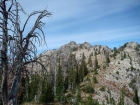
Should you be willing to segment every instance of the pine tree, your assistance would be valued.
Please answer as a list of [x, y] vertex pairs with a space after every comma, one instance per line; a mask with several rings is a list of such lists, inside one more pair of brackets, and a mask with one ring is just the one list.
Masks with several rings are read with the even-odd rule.
[[88, 63], [91, 68], [92, 66], [91, 54], [88, 59]]
[[94, 83], [98, 83], [98, 82], [95, 76], [93, 76], [93, 81]]
[[133, 102], [137, 104], [138, 105], [139, 105], [139, 102], [138, 91], [137, 89], [133, 90], [135, 91], [135, 95], [133, 99]]
[[85, 57], [84, 53], [83, 53], [81, 61], [80, 70], [79, 69], [80, 75], [79, 74], [80, 78], [80, 82], [82, 82], [85, 75], [86, 76], [88, 73], [88, 69], [85, 61]]
[[82, 59], [81, 66], [83, 69], [84, 76], [86, 76], [88, 74], [88, 70], [85, 60], [85, 56], [83, 52]]
[[80, 82], [80, 79], [79, 76], [80, 78], [79, 74], [80, 76], [78, 65], [77, 63], [76, 68], [76, 74], [75, 72], [76, 76], [76, 84], [77, 86]]
[[115, 56], [116, 57], [118, 52], [116, 47], [114, 47], [114, 51], [113, 56], [115, 60]]
[[56, 95], [59, 101], [63, 101], [62, 100], [64, 89], [64, 83], [63, 79], [62, 68], [60, 64], [60, 57], [59, 59], [59, 63], [57, 75], [56, 84]]
[[107, 67], [108, 66], [109, 66], [110, 61], [109, 54], [109, 52], [106, 56]]
[[39, 78], [40, 78], [37, 74], [33, 74], [31, 77], [30, 90], [30, 95], [29, 93], [30, 97], [30, 100], [33, 100], [35, 96], [36, 95], [38, 90]]
[[42, 90], [39, 100], [40, 102], [45, 103], [52, 102], [54, 100], [53, 87], [49, 82], [48, 80], [45, 80], [45, 77], [42, 81], [42, 89], [40, 90]]
[[81, 100], [81, 93], [79, 87], [77, 90], [76, 100], [77, 98], [77, 105]]
[[67, 91], [68, 87], [69, 83], [68, 85], [68, 76], [66, 76], [64, 83], [64, 93]]
[[68, 76], [68, 80], [69, 88], [72, 90], [74, 90], [76, 86], [76, 73], [74, 69], [73, 70], [73, 66], [69, 72]]
[[92, 99], [92, 94], [90, 94], [84, 101], [84, 105], [99, 105], [99, 102], [96, 100]]
[[47, 85], [47, 89], [46, 93], [47, 99], [44, 100], [47, 100], [47, 102], [53, 102], [54, 100], [54, 99], [53, 86], [52, 85], [48, 83]]
[[94, 73], [97, 74], [97, 69], [99, 68], [98, 64], [97, 55], [95, 51], [95, 62]]
[[124, 94], [122, 89], [121, 93], [118, 103], [118, 105], [124, 105]]
[[126, 58], [126, 53], [124, 51], [124, 58]]
[[38, 89], [39, 86], [40, 76], [36, 74], [32, 74], [30, 78], [30, 80], [27, 76], [25, 79], [25, 93], [23, 97], [23, 101], [26, 102], [28, 102], [34, 100], [35, 95], [37, 95], [37, 92], [39, 88]]

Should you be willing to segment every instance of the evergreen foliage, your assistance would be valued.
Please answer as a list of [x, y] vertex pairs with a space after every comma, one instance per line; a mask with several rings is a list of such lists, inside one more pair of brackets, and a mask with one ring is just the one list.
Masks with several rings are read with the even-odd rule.
[[92, 66], [91, 54], [88, 59], [88, 63], [91, 68]]
[[41, 95], [40, 96], [39, 101], [43, 103], [53, 102], [54, 100], [53, 87], [52, 86], [47, 79], [48, 78], [43, 78], [42, 83]]
[[76, 72], [72, 67], [70, 71], [69, 70], [68, 79], [68, 84], [70, 88], [68, 89], [74, 90], [76, 86]]
[[117, 55], [118, 51], [116, 47], [114, 47], [114, 52], [113, 54], [114, 60]]
[[127, 46], [128, 42], [126, 43], [118, 49], [121, 51], [123, 51], [126, 46]]
[[83, 52], [81, 63], [79, 73], [80, 71], [80, 76], [79, 74], [80, 78], [79, 76], [80, 82], [82, 82], [84, 77], [88, 74], [88, 70], [85, 60], [85, 56]]
[[[108, 89], [107, 91], [109, 95], [109, 98], [108, 96], [106, 97], [107, 103], [108, 104], [112, 105], [116, 105], [114, 98], [111, 96], [111, 91]], [[121, 97], [121, 101], [122, 103], [122, 99]]]
[[94, 93], [95, 90], [94, 89], [92, 85], [90, 84], [89, 84], [82, 89], [82, 90], [87, 93]]
[[30, 95], [29, 93], [30, 99], [31, 100], [33, 100], [36, 94], [37, 94], [39, 81], [39, 76], [38, 75], [34, 75], [34, 73], [31, 77], [30, 90]]
[[94, 74], [98, 74], [98, 73], [97, 69], [94, 69]]
[[77, 104], [81, 102], [81, 93], [79, 88], [78, 87], [77, 92], [76, 98]]
[[103, 86], [99, 89], [103, 92], [105, 92], [105, 87]]
[[[50, 84], [48, 80], [50, 79], [48, 78], [44, 78], [47, 77], [46, 75], [42, 76], [40, 76], [36, 74], [32, 74], [30, 80], [28, 79], [30, 78], [25, 78], [25, 85], [26, 83], [25, 88], [25, 94], [23, 94], [24, 98], [23, 96], [23, 101], [19, 103], [21, 103], [26, 102], [35, 101], [35, 97], [37, 97], [39, 95], [39, 99], [38, 101], [44, 103], [52, 102], [54, 99], [53, 89], [53, 85]], [[39, 94], [38, 93], [40, 90], [41, 92], [40, 96]]]
[[68, 68], [66, 70], [67, 74], [66, 72], [67, 75], [64, 80], [65, 80], [64, 83], [64, 92], [68, 91], [67, 90], [67, 89], [74, 90], [75, 89], [78, 84], [79, 86], [80, 81], [80, 77], [79, 72], [82, 72], [80, 71], [79, 70], [79, 63], [78, 65], [77, 61], [75, 57], [75, 54], [70, 54], [68, 60], [68, 62], [66, 63], [68, 63], [66, 68]]
[[135, 96], [133, 98], [133, 102], [137, 104], [138, 105], [139, 105], [139, 99], [138, 95], [138, 91], [135, 87], [134, 93], [135, 91]]
[[107, 63], [110, 63], [110, 59], [108, 55], [106, 59]]
[[97, 57], [96, 50], [95, 53], [95, 63], [94, 70], [94, 74], [98, 74], [97, 70], [99, 67]]
[[124, 100], [124, 96], [123, 91], [122, 89], [121, 93], [118, 103], [118, 105], [125, 105]]
[[124, 58], [126, 58], [126, 53], [124, 51]]
[[29, 102], [34, 100], [35, 95], [37, 95], [38, 87], [40, 78], [39, 77], [37, 74], [32, 74], [30, 78], [30, 80], [27, 76], [25, 79], [25, 91], [24, 100], [25, 102]]
[[115, 46], [114, 48], [114, 52], [117, 52], [117, 48]]
[[98, 83], [97, 80], [95, 76], [93, 76], [93, 81], [94, 83]]
[[95, 53], [95, 67], [93, 68], [97, 70], [98, 68], [98, 64], [97, 55]]
[[91, 94], [83, 101], [84, 105], [99, 105], [99, 102], [96, 100], [92, 99], [92, 95]]
[[64, 91], [64, 83], [63, 79], [62, 68], [60, 64], [60, 57], [59, 59], [59, 63], [57, 75], [56, 80], [56, 96], [58, 100], [62, 102], [63, 95]]
[[80, 76], [79, 70], [78, 63], [76, 66], [76, 80], [75, 78], [76, 82], [76, 85], [79, 85], [80, 82], [80, 78], [79, 74]]
[[119, 71], [115, 71], [117, 72], [115, 73], [119, 75]]

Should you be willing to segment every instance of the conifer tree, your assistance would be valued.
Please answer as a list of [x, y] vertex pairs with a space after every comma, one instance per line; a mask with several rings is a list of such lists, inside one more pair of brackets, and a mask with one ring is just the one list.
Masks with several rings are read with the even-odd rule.
[[68, 79], [69, 88], [73, 90], [75, 89], [76, 85], [76, 73], [74, 69], [73, 70], [73, 66], [69, 72]]
[[138, 105], [139, 105], [139, 102], [138, 91], [137, 89], [134, 90], [135, 94], [135, 95], [133, 99], [133, 102], [137, 104]]
[[90, 94], [84, 101], [84, 105], [99, 105], [99, 102], [96, 100], [92, 99], [92, 94]]
[[67, 73], [67, 81], [68, 85], [67, 83], [69, 89], [73, 89], [71, 90], [75, 89], [76, 85], [77, 84], [79, 80], [79, 77], [78, 72], [79, 74], [78, 68], [78, 64], [76, 60], [75, 54], [70, 54], [68, 60]]
[[79, 74], [80, 78], [80, 82], [82, 82], [85, 75], [86, 76], [88, 73], [88, 69], [85, 61], [85, 57], [84, 53], [83, 53], [81, 61], [80, 70], [79, 69], [80, 75]]
[[91, 56], [90, 54], [88, 61], [89, 66], [92, 67], [92, 63]]
[[30, 92], [29, 97], [30, 95], [30, 101], [34, 99], [35, 95], [37, 95], [38, 87], [40, 86], [38, 86], [40, 78], [39, 75], [35, 74], [32, 74], [31, 79], [30, 87], [28, 88], [30, 88]]
[[40, 96], [39, 101], [45, 103], [52, 102], [54, 100], [53, 87], [49, 82], [50, 81], [46, 80], [48, 78], [43, 78], [42, 83], [42, 90], [41, 88], [42, 91]]
[[98, 66], [97, 53], [95, 50], [95, 68], [93, 69], [97, 70], [99, 66]]
[[39, 80], [38, 82], [38, 76], [37, 78], [35, 74], [32, 74], [30, 78], [30, 80], [27, 76], [25, 79], [25, 92], [23, 100], [24, 101], [26, 102], [31, 101], [33, 100], [38, 90], [37, 86], [38, 87]]
[[67, 91], [69, 83], [68, 85], [68, 76], [65, 77], [64, 86], [64, 93]]
[[126, 53], [124, 51], [124, 58], [126, 58]]
[[80, 79], [79, 76], [80, 78], [79, 74], [80, 76], [78, 65], [77, 63], [76, 68], [76, 85], [77, 85], [80, 83]]
[[64, 89], [64, 83], [63, 79], [62, 68], [60, 64], [60, 57], [59, 59], [59, 63], [57, 75], [56, 84], [56, 95], [59, 101], [63, 101], [62, 100]]
[[121, 94], [119, 100], [118, 105], [124, 105], [124, 94], [122, 89]]
[[77, 105], [81, 100], [81, 93], [79, 88], [78, 86], [76, 98], [77, 100]]
[[114, 47], [114, 51], [113, 56], [115, 60], [115, 56], [116, 57], [118, 52], [116, 47]]
[[86, 76], [88, 73], [88, 69], [85, 61], [85, 57], [84, 52], [82, 56], [81, 66], [83, 69], [83, 74], [84, 72], [83, 76]]
[[106, 55], [106, 59], [107, 65], [108, 67], [110, 62], [109, 54], [108, 52]]

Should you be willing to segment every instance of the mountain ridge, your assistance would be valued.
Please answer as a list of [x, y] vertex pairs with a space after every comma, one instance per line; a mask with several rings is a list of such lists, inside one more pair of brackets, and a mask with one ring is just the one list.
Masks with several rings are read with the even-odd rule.
[[[118, 102], [122, 90], [122, 88], [126, 95], [124, 97], [124, 102], [127, 104], [131, 105], [135, 105], [134, 101], [133, 103], [133, 98], [135, 94], [134, 91], [134, 87], [138, 89], [138, 95], [140, 98], [140, 44], [135, 42], [132, 42], [126, 43], [118, 48], [114, 47], [114, 49], [109, 48], [108, 46], [96, 45], [93, 46], [89, 44], [91, 43], [86, 42], [79, 44], [73, 41], [72, 41], [67, 44], [63, 45], [63, 46], [56, 50], [51, 50], [46, 52], [40, 55], [46, 55], [46, 57], [41, 57], [41, 61], [47, 69], [50, 74], [55, 85], [55, 83], [56, 75], [58, 70], [58, 66], [60, 62], [60, 64], [62, 68], [64, 81], [69, 76], [68, 71], [69, 73], [73, 67], [75, 73], [76, 69], [76, 65], [78, 65], [79, 69], [78, 68], [79, 72], [83, 66], [82, 61], [84, 55], [84, 60], [87, 68], [87, 72], [89, 72], [82, 78], [84, 79], [80, 82], [81, 96], [82, 98], [89, 96], [89, 94], [81, 90], [90, 84], [91, 84], [91, 87], [94, 87], [95, 91], [92, 95], [92, 99], [96, 99], [100, 102], [99, 103], [105, 102], [106, 105], [108, 105], [108, 102], [106, 97], [108, 97], [113, 98], [113, 99], [116, 103], [120, 103]], [[34, 70], [39, 72], [41, 67], [37, 64]], [[99, 83], [94, 83], [92, 79], [96, 77], [98, 82]], [[67, 90], [69, 90], [74, 89], [69, 84]], [[104, 87], [106, 90], [105, 92], [101, 91], [101, 87]], [[110, 91], [111, 92], [107, 92], [107, 89]], [[110, 97], [110, 95], [109, 94], [113, 95]], [[133, 80], [135, 80], [134, 84]], [[59, 59], [60, 61], [58, 64]]]

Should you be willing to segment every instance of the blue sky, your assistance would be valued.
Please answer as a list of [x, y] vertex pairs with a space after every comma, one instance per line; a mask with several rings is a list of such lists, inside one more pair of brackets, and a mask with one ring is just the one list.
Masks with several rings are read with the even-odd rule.
[[[106, 45], [110, 47], [111, 48], [120, 46], [127, 42], [135, 41], [139, 43], [140, 43], [140, 0], [24, 0], [20, 1], [19, 2], [27, 13], [29, 14], [33, 11], [38, 10], [42, 10], [46, 8], [46, 6], [48, 11], [52, 12], [52, 16], [48, 18], [43, 19], [43, 21], [47, 24], [44, 28], [44, 32], [46, 36], [47, 48], [45, 45], [42, 47], [38, 47], [39, 51], [43, 50], [42, 51], [50, 49], [54, 49], [58, 48], [63, 45], [70, 42], [70, 41], [74, 41], [78, 43], [88, 42], [92, 44], [93, 45], [97, 44], [102, 45]], [[26, 31], [31, 28], [32, 25], [34, 21], [32, 21], [36, 18], [34, 16], [31, 21], [28, 23], [28, 27]], [[24, 14], [21, 18], [22, 21], [25, 21], [26, 17]]]

